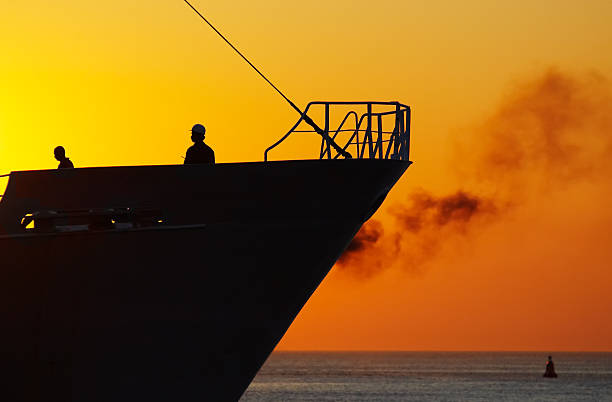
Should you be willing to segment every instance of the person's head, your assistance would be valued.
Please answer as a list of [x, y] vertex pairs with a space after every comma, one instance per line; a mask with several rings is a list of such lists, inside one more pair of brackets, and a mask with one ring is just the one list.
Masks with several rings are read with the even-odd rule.
[[201, 124], [195, 124], [192, 128], [191, 132], [192, 132], [191, 138], [193, 142], [199, 142], [204, 141], [205, 137], [206, 130], [204, 126]]
[[551, 356], [548, 356], [548, 359], [549, 361], [553, 359], [552, 358]]
[[66, 159], [65, 152], [65, 150], [63, 146], [57, 146], [54, 150], [54, 155], [56, 160], [61, 161], [65, 159]]

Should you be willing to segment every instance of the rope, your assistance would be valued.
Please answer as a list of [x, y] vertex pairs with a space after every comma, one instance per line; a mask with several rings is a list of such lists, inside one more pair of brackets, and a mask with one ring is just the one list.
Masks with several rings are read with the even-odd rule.
[[315, 131], [319, 134], [341, 154], [347, 158], [353, 157], [349, 153], [345, 151], [329, 137], [329, 135], [323, 130], [308, 116], [296, 105], [277, 87], [244, 55], [203, 15], [187, 0], [183, 0], [192, 10], [224, 40], [244, 61], [248, 63], [250, 67], [254, 70], [279, 94], [288, 102], [291, 107], [299, 113], [304, 121], [315, 129]]
[[187, 0], [183, 1], [205, 22], [226, 42], [229, 46], [251, 66], [259, 75], [281, 95], [292, 107], [302, 114], [301, 110], [279, 89], [252, 63], [214, 26]]

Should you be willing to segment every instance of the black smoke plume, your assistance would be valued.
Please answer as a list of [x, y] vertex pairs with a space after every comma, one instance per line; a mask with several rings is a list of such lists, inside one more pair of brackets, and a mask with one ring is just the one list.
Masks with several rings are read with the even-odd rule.
[[436, 257], [447, 242], [459, 238], [469, 240], [478, 228], [504, 218], [507, 212], [523, 203], [527, 197], [560, 189], [576, 181], [587, 180], [611, 172], [612, 136], [612, 92], [606, 79], [599, 74], [572, 75], [550, 69], [539, 76], [516, 86], [501, 102], [496, 110], [473, 129], [473, 134], [468, 141], [454, 144], [456, 152], [452, 160], [454, 170], [463, 188], [440, 196], [426, 189], [413, 190], [404, 204], [391, 206], [386, 213], [394, 217], [394, 226], [385, 229], [379, 221], [371, 220], [364, 225], [339, 261], [339, 268], [360, 277], [371, 277], [394, 265], [413, 271], [419, 271], [425, 263]]

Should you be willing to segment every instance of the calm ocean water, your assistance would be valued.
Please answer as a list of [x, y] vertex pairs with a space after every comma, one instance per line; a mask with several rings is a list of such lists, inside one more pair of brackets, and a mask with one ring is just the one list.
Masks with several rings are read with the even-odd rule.
[[258, 401], [552, 401], [556, 400], [579, 401], [612, 401], [612, 353], [551, 353], [559, 379], [542, 378], [548, 353], [462, 352], [275, 352], [268, 360], [242, 398], [241, 402]]

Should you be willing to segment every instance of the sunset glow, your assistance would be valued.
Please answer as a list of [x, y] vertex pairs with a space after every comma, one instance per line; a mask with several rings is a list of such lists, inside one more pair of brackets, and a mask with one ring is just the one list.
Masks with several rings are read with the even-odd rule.
[[[300, 3], [276, 0], [219, 2], [193, 2], [300, 106], [315, 100], [397, 100], [413, 107], [411, 165], [369, 225], [379, 225], [380, 241], [337, 264], [312, 297], [277, 348], [281, 350], [553, 350], [612, 351], [612, 247], [612, 185], [612, 29], [612, 1], [436, 1], [432, 2], [343, 0]], [[82, 2], [33, 0], [3, 4], [0, 22], [0, 175], [13, 170], [54, 169], [53, 148], [62, 144], [77, 167], [127, 165], [180, 164], [190, 143], [189, 130], [194, 123], [203, 123], [218, 163], [263, 160], [263, 152], [295, 123], [299, 116], [179, 0]], [[319, 148], [305, 149], [297, 141], [275, 150], [274, 159], [315, 157]], [[7, 181], [0, 178], [0, 195]]]

